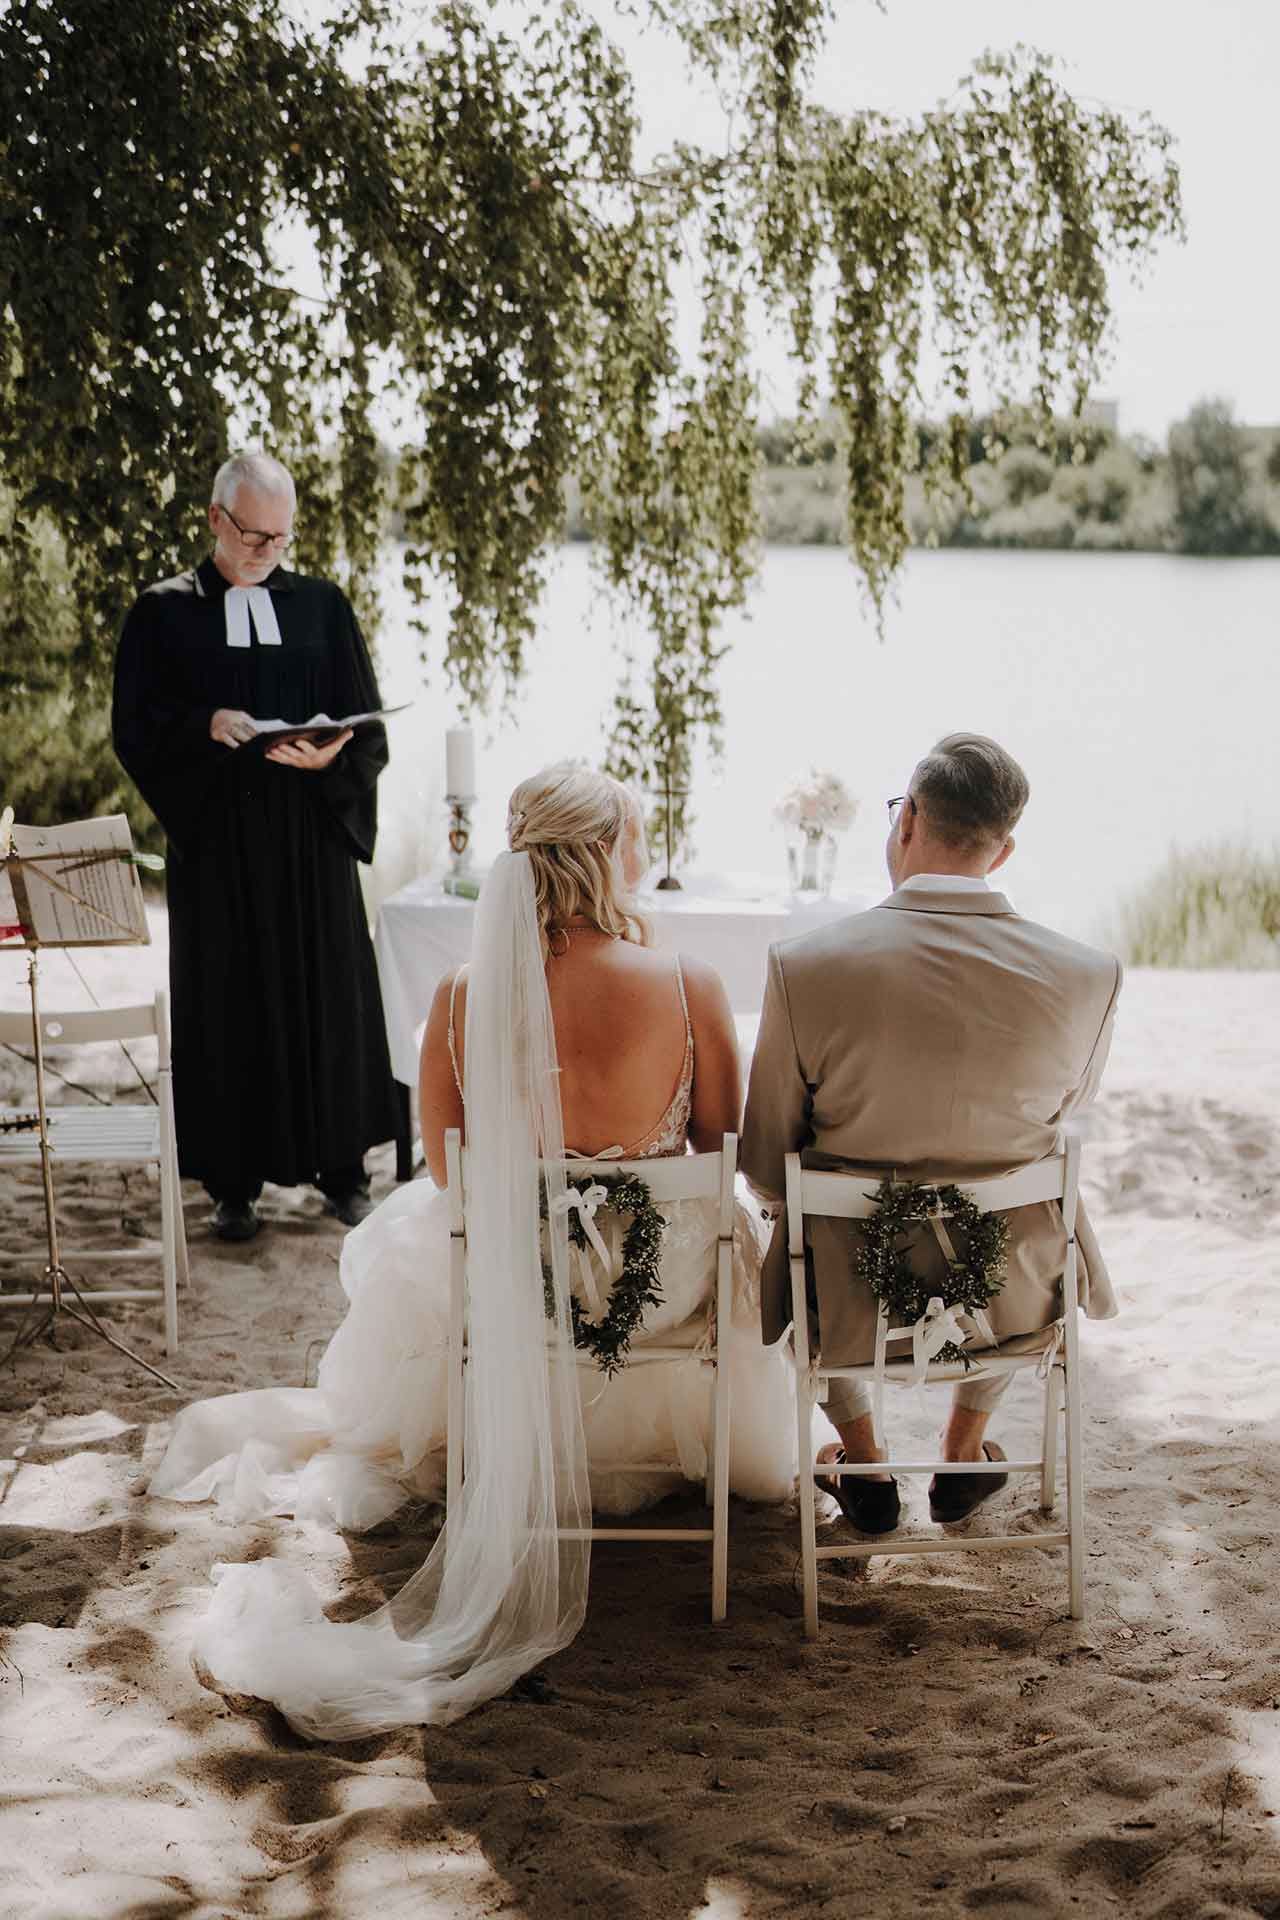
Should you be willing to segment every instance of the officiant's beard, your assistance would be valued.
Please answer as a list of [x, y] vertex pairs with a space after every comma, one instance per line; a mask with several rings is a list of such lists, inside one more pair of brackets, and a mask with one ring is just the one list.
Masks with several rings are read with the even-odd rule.
[[276, 568], [278, 561], [274, 554], [262, 559], [253, 560], [230, 556], [219, 543], [215, 548], [213, 556], [215, 566], [231, 586], [245, 588], [262, 585]]

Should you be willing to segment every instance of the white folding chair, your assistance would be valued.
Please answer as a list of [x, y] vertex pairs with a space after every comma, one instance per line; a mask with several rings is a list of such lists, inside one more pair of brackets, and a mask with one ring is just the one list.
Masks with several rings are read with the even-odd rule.
[[[155, 1166], [160, 1177], [161, 1239], [114, 1250], [62, 1248], [63, 1261], [71, 1271], [89, 1264], [161, 1260], [163, 1287], [89, 1289], [85, 1295], [91, 1307], [163, 1300], [166, 1355], [178, 1351], [177, 1282], [189, 1279], [187, 1248], [181, 1204], [172, 1093], [170, 1038], [167, 994], [158, 990], [152, 1003], [69, 1012], [41, 1011], [44, 1048], [124, 1040], [154, 1035], [159, 1047], [156, 1104], [58, 1105], [47, 1109], [55, 1168], [77, 1162]], [[0, 1168], [40, 1162], [40, 1145], [35, 1131], [0, 1131]], [[28, 1013], [0, 1012], [0, 1043], [31, 1046], [31, 1017]], [[0, 1307], [31, 1307], [38, 1294], [0, 1292]], [[4, 1247], [0, 1255], [6, 1262], [34, 1259], [34, 1255]], [[14, 1119], [27, 1109], [0, 1109], [0, 1120]]]
[[[629, 1161], [564, 1161], [565, 1178], [576, 1182], [602, 1174], [635, 1176], [643, 1180], [656, 1204], [708, 1198], [718, 1202], [718, 1218], [714, 1308], [653, 1341], [633, 1341], [627, 1363], [629, 1367], [678, 1362], [711, 1368], [713, 1376], [713, 1419], [706, 1477], [706, 1497], [712, 1513], [712, 1527], [592, 1527], [582, 1532], [564, 1530], [565, 1537], [634, 1541], [710, 1541], [712, 1545], [712, 1621], [725, 1619], [727, 1602], [729, 1457], [731, 1389], [728, 1365], [720, 1362], [719, 1329], [728, 1325], [731, 1308], [734, 1181], [737, 1158], [737, 1136], [726, 1133], [720, 1152]], [[450, 1129], [445, 1138], [451, 1231], [451, 1295], [448, 1372], [447, 1458], [447, 1502], [452, 1509], [462, 1485], [466, 1358], [467, 1159], [458, 1130]], [[667, 1461], [610, 1464], [609, 1472], [670, 1474], [674, 1481], [684, 1478], [681, 1468]], [[596, 1362], [589, 1353], [577, 1354], [578, 1367], [595, 1372]]]
[[[912, 1340], [912, 1327], [892, 1328], [882, 1307], [877, 1320], [877, 1363], [829, 1367], [810, 1351], [803, 1228], [809, 1218], [867, 1219], [875, 1212], [877, 1182], [861, 1175], [803, 1169], [798, 1154], [787, 1155], [786, 1180], [797, 1391], [805, 1634], [814, 1639], [818, 1629], [817, 1562], [840, 1557], [1068, 1548], [1070, 1615], [1084, 1618], [1084, 1514], [1076, 1235], [1080, 1150], [1079, 1136], [1067, 1133], [1061, 1152], [1003, 1177], [955, 1185], [984, 1211], [1002, 1211], [1042, 1201], [1059, 1201], [1068, 1238], [1061, 1288], [1062, 1321], [1045, 1335], [1010, 1341], [1002, 1348], [976, 1352], [968, 1371], [962, 1363], [930, 1363], [924, 1378], [927, 1386], [1039, 1368], [1044, 1370], [1044, 1409], [1041, 1452], [1037, 1459], [951, 1463], [938, 1460], [887, 1460], [877, 1464], [816, 1465], [806, 1474], [803, 1463], [812, 1457], [812, 1407], [826, 1398], [826, 1383], [833, 1378], [872, 1380], [876, 1386], [874, 1419], [878, 1446], [885, 1447], [881, 1381], [906, 1386], [916, 1377], [912, 1362], [886, 1358], [889, 1344]], [[816, 1477], [875, 1475], [1039, 1474], [1041, 1511], [1049, 1513], [1055, 1504], [1059, 1406], [1066, 1408], [1067, 1529], [938, 1539], [884, 1537], [878, 1541], [816, 1546]]]

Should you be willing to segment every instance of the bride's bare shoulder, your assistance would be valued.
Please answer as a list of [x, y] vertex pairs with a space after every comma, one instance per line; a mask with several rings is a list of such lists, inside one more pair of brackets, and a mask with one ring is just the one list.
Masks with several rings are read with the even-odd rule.
[[460, 1040], [465, 1023], [467, 969], [465, 965], [450, 970], [438, 979], [423, 1030], [425, 1050], [446, 1048], [451, 1024]]
[[696, 1018], [699, 1012], [710, 1018], [728, 1017], [730, 1012], [727, 993], [722, 978], [713, 966], [703, 960], [681, 953], [680, 962], [691, 1014]]

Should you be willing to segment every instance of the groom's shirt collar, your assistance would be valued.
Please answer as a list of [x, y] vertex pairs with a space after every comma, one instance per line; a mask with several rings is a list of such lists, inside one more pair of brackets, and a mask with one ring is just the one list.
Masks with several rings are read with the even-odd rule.
[[945, 912], [977, 914], [1014, 914], [1016, 909], [1007, 892], [990, 885], [986, 877], [950, 874], [920, 873], [906, 878], [884, 904], [918, 912]]
[[987, 877], [924, 872], [912, 875], [900, 884], [898, 891], [957, 892], [991, 892]]

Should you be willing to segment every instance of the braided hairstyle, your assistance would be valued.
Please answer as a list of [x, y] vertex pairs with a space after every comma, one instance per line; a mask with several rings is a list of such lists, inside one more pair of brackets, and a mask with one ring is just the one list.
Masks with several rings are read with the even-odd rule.
[[639, 804], [631, 790], [611, 776], [571, 762], [562, 761], [519, 783], [508, 802], [507, 837], [510, 850], [529, 853], [534, 877], [537, 909], [544, 953], [551, 953], [550, 936], [572, 919], [584, 920], [606, 935], [652, 945], [652, 930], [637, 908], [624, 878], [624, 851], [630, 846], [644, 847], [644, 823]]

